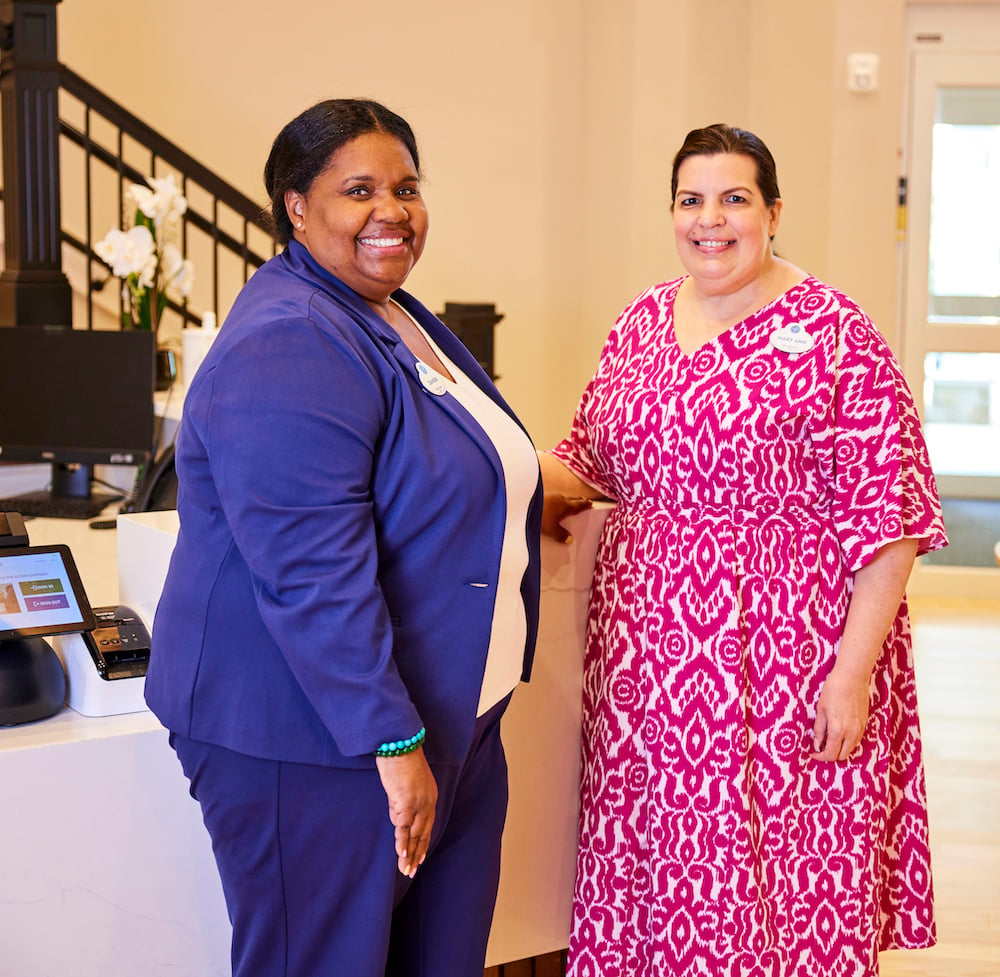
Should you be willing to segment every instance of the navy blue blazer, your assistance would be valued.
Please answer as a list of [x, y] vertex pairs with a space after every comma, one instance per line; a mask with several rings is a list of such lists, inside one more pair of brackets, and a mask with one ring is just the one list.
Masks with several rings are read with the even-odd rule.
[[[472, 734], [490, 634], [507, 503], [501, 465], [493, 445], [452, 395], [434, 396], [419, 383], [412, 352], [360, 297], [316, 263], [295, 241], [251, 276], [188, 390], [176, 448], [180, 528], [155, 620], [145, 695], [149, 706], [166, 727], [185, 736], [255, 756], [337, 766], [371, 766], [377, 746], [427, 729], [425, 753], [434, 762], [460, 762]], [[451, 359], [512, 417], [492, 382], [454, 335], [415, 299], [400, 290], [394, 296]], [[526, 524], [529, 564], [521, 588], [529, 622], [522, 679], [529, 677], [538, 617], [540, 480]]]

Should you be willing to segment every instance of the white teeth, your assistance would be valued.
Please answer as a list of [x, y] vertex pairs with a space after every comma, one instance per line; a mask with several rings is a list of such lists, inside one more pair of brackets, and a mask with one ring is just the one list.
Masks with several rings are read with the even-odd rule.
[[404, 240], [402, 237], [385, 237], [381, 238], [368, 238], [362, 239], [362, 243], [368, 246], [375, 247], [394, 247], [402, 244]]
[[699, 247], [706, 248], [719, 248], [727, 246], [730, 242], [729, 241], [709, 240], [704, 241], [698, 241], [696, 242]]

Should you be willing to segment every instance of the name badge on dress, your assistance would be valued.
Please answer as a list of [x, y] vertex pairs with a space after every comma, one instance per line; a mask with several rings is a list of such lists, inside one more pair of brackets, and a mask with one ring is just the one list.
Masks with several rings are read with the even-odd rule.
[[770, 335], [769, 342], [774, 348], [785, 353], [796, 353], [805, 352], [813, 348], [814, 340], [801, 325], [796, 324], [777, 329]]
[[418, 360], [416, 363], [416, 368], [419, 380], [423, 387], [430, 393], [436, 396], [443, 396], [448, 392], [443, 378], [435, 371], [426, 364]]

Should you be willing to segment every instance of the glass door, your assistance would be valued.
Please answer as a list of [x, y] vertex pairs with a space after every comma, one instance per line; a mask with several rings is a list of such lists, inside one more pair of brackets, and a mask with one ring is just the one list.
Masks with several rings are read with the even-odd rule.
[[905, 265], [903, 364], [922, 408], [924, 427], [952, 541], [950, 548], [922, 559], [914, 579], [936, 577], [930, 591], [960, 595], [1000, 597], [1000, 571], [994, 549], [1000, 541], [1000, 54], [916, 49], [911, 58], [908, 197], [910, 203]]

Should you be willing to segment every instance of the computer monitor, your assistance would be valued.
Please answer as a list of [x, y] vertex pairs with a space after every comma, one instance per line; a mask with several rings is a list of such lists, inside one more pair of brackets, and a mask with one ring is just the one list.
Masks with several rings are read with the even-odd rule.
[[52, 475], [49, 489], [0, 500], [6, 509], [28, 515], [92, 517], [117, 496], [92, 491], [93, 466], [99, 464], [141, 466], [147, 463], [153, 450], [154, 414], [153, 407], [155, 336], [150, 332], [72, 329], [67, 327], [18, 326], [0, 328], [0, 462], [50, 463]]

